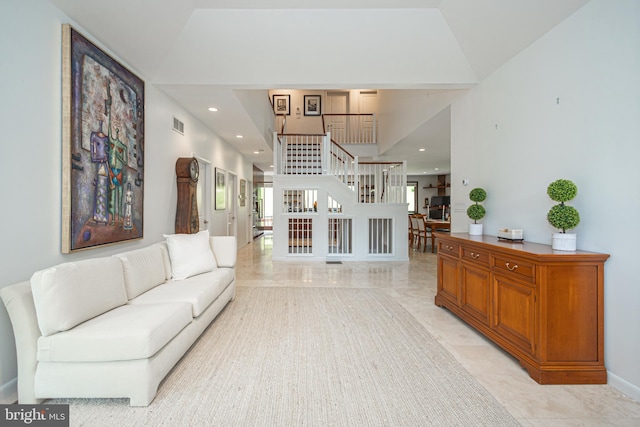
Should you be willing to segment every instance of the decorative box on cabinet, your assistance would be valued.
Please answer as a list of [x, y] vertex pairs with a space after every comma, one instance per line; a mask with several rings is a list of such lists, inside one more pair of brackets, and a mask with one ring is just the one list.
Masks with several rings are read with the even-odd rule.
[[516, 358], [534, 380], [542, 384], [606, 384], [606, 371], [604, 363], [604, 264], [610, 255], [582, 251], [570, 252], [552, 251], [551, 246], [526, 242], [520, 243], [499, 242], [494, 236], [470, 236], [465, 233], [436, 233], [438, 245], [438, 280], [435, 304], [449, 310]]

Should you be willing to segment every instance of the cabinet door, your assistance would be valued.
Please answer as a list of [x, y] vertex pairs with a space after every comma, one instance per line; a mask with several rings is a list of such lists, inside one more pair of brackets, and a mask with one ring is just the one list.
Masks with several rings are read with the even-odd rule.
[[462, 262], [460, 269], [461, 297], [461, 309], [484, 324], [489, 325], [490, 289], [490, 273], [488, 269], [481, 268]]
[[535, 305], [536, 301], [535, 292], [535, 287], [527, 283], [519, 282], [508, 276], [494, 275], [493, 281], [494, 285], [493, 291], [494, 307], [491, 328], [504, 338], [532, 355], [536, 354], [535, 325], [536, 314]]
[[444, 256], [438, 256], [438, 296], [446, 299], [457, 305], [459, 304], [458, 299], [459, 292], [458, 269], [458, 260]]

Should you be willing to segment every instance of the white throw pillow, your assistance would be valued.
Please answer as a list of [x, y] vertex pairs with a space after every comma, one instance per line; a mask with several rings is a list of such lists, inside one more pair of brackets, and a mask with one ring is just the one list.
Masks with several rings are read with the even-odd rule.
[[181, 280], [199, 274], [214, 270], [217, 266], [213, 253], [209, 245], [209, 233], [206, 229], [195, 234], [183, 234], [163, 235], [166, 239], [171, 264], [172, 278], [175, 280]]
[[99, 258], [65, 263], [34, 273], [31, 279], [31, 285], [38, 323], [42, 335], [46, 336], [70, 329], [79, 324], [119, 306], [126, 304], [127, 298], [121, 261], [114, 257]]

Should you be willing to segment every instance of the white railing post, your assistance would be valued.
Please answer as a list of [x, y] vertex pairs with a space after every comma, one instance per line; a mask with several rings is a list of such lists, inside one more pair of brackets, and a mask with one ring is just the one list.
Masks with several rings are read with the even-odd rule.
[[359, 203], [359, 180], [360, 176], [359, 171], [359, 160], [358, 156], [354, 156], [354, 184], [353, 182], [354, 188], [354, 196], [356, 199], [356, 203]]
[[406, 189], [405, 191], [407, 184], [407, 162], [405, 159], [402, 164], [402, 184], [401, 189], [402, 191], [400, 192], [401, 196], [401, 202], [399, 203], [405, 203], [407, 202], [406, 197]]
[[282, 148], [280, 142], [278, 138], [278, 134], [277, 132], [273, 132], [273, 147], [274, 145], [273, 155], [274, 169], [276, 174], [280, 174], [282, 173], [280, 169], [280, 164], [279, 160]]
[[322, 162], [322, 174], [324, 175], [328, 174], [330, 169], [332, 175], [334, 173], [333, 168], [330, 168], [330, 164], [332, 160], [331, 157], [331, 145], [330, 132], [328, 132], [324, 135], [323, 139]]

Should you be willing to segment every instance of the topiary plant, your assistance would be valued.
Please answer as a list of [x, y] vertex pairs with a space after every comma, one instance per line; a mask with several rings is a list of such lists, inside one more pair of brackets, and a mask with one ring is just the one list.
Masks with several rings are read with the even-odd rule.
[[577, 194], [577, 187], [572, 181], [564, 179], [558, 179], [550, 184], [547, 189], [547, 193], [552, 200], [560, 203], [552, 207], [549, 211], [547, 215], [548, 222], [554, 227], [561, 230], [562, 234], [567, 232], [565, 231], [574, 228], [580, 223], [580, 217], [578, 211], [572, 206], [565, 205], [565, 202], [573, 199]]
[[467, 210], [467, 214], [470, 219], [474, 220], [474, 224], [485, 216], [486, 212], [485, 208], [478, 203], [485, 200], [487, 195], [485, 190], [481, 188], [473, 188], [469, 194], [470, 201], [476, 202], [469, 206]]

